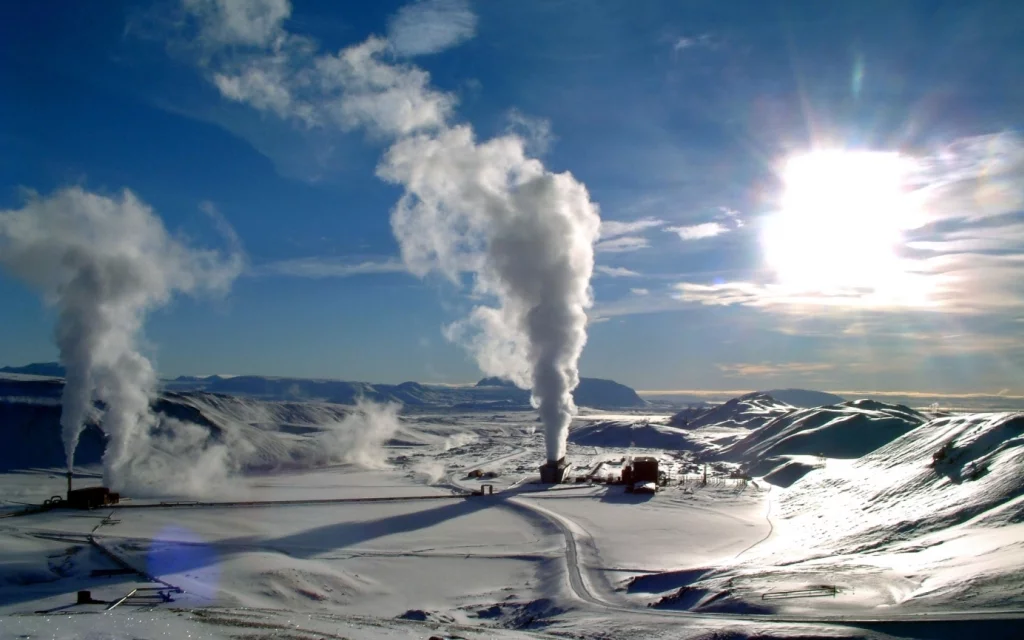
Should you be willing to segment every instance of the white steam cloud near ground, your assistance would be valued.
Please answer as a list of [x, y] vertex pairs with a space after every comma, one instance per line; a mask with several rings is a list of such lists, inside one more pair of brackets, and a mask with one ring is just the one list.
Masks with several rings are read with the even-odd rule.
[[[105, 481], [116, 489], [158, 487], [162, 478], [172, 477], [197, 482], [225, 473], [224, 446], [206, 445], [207, 432], [193, 425], [168, 421], [160, 425], [151, 407], [158, 379], [151, 363], [139, 350], [140, 333], [147, 313], [167, 303], [175, 293], [224, 292], [242, 269], [244, 260], [237, 246], [229, 253], [191, 248], [168, 233], [153, 210], [128, 190], [111, 197], [90, 193], [74, 186], [45, 197], [32, 194], [23, 208], [0, 212], [0, 265], [43, 295], [57, 311], [56, 340], [67, 375], [63, 392], [61, 425], [69, 471], [81, 432], [87, 422], [97, 420], [107, 437], [104, 465]], [[98, 400], [104, 408], [101, 413], [95, 408]]]
[[[450, 124], [456, 97], [430, 87], [428, 72], [395, 58], [435, 52], [471, 36], [476, 23], [464, 2], [418, 2], [402, 10], [390, 23], [390, 39], [373, 37], [334, 53], [318, 53], [316, 42], [282, 28], [291, 6], [279, 0], [248, 3], [245, 11], [225, 0], [189, 0], [184, 6], [207, 49], [199, 63], [223, 97], [296, 123], [300, 127], [360, 128], [379, 139], [393, 140], [376, 170], [379, 178], [403, 187], [404, 194], [392, 212], [392, 227], [408, 269], [421, 277], [435, 270], [457, 284], [470, 273], [474, 294], [493, 303], [478, 305], [466, 318], [446, 328], [446, 335], [466, 346], [486, 374], [506, 377], [531, 391], [546, 429], [547, 457], [554, 461], [564, 456], [567, 429], [575, 408], [571, 393], [578, 383], [578, 361], [586, 340], [587, 309], [592, 305], [590, 284], [601, 219], [584, 186], [568, 173], [553, 173], [526, 152], [527, 141], [512, 132], [480, 143], [469, 124]], [[239, 34], [253, 34], [244, 50], [237, 48]], [[231, 35], [216, 42], [218, 32]], [[421, 23], [409, 17], [429, 16]]]
[[368, 469], [379, 469], [387, 467], [384, 446], [400, 427], [398, 415], [401, 407], [398, 403], [376, 403], [362, 399], [357, 402], [355, 409], [339, 422], [328, 425], [318, 436], [318, 443], [326, 454], [330, 462], [344, 462]]

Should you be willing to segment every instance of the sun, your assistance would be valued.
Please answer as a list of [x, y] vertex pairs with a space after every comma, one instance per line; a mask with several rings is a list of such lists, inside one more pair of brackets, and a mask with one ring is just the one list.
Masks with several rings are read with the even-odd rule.
[[864, 291], [892, 295], [904, 295], [907, 281], [903, 262], [898, 253], [906, 230], [917, 226], [918, 212], [906, 184], [911, 165], [909, 160], [894, 152], [834, 150], [819, 150], [789, 158], [783, 172], [784, 189], [779, 210], [771, 216], [765, 226], [762, 240], [766, 261], [782, 285], [805, 291]]

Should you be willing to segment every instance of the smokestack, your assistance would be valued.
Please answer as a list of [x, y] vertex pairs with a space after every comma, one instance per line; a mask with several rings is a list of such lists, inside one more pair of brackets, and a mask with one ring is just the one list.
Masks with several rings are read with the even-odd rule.
[[72, 482], [73, 474], [71, 470], [66, 472], [67, 482], [67, 494], [69, 501], [71, 496], [72, 488]]

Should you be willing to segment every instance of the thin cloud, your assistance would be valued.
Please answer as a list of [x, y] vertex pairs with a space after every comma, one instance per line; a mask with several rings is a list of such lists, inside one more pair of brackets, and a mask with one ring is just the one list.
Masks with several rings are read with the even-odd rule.
[[282, 24], [291, 15], [291, 5], [289, 0], [247, 0], [243, 2], [233, 2], [222, 0], [183, 0], [182, 5], [187, 12], [199, 20], [200, 29], [198, 38], [203, 45], [213, 48], [228, 46], [268, 46], [282, 34]]
[[544, 118], [529, 116], [516, 109], [511, 109], [507, 114], [508, 123], [507, 131], [518, 135], [525, 141], [527, 152], [539, 156], [545, 155], [555, 140], [552, 130], [550, 120]]
[[390, 20], [388, 26], [388, 39], [396, 53], [403, 56], [416, 56], [436, 53], [455, 46], [472, 38], [476, 33], [477, 19], [466, 0], [420, 0], [403, 7]]
[[749, 377], [753, 376], [768, 377], [802, 375], [814, 374], [835, 369], [835, 365], [827, 363], [794, 362], [776, 363], [761, 362], [763, 363], [742, 363], [720, 364], [716, 367], [728, 377]]
[[676, 233], [683, 241], [697, 240], [715, 237], [723, 234], [729, 231], [727, 227], [717, 222], [710, 222], [687, 226], [666, 227], [664, 231]]
[[642, 274], [624, 267], [613, 267], [601, 265], [597, 265], [595, 268], [595, 273], [611, 277], [640, 277]]
[[600, 235], [602, 239], [609, 239], [621, 236], [635, 234], [646, 230], [663, 226], [666, 222], [660, 219], [652, 217], [646, 217], [628, 221], [602, 220], [601, 224]]
[[805, 289], [770, 283], [765, 284], [741, 281], [712, 284], [701, 284], [688, 282], [676, 283], [673, 297], [683, 302], [712, 306], [745, 306], [767, 308], [796, 313], [814, 308], [859, 308], [864, 309], [919, 308], [923, 309], [934, 308], [936, 304], [919, 294], [903, 298], [872, 290], [855, 288]]
[[248, 274], [254, 276], [281, 276], [317, 279], [326, 278], [343, 278], [361, 275], [389, 273], [403, 273], [407, 270], [399, 259], [390, 259], [379, 261], [370, 260], [361, 262], [351, 262], [340, 258], [308, 257], [266, 263], [253, 267]]
[[644, 296], [649, 295], [650, 291], [645, 288], [630, 288], [630, 292], [635, 295]]
[[702, 34], [694, 36], [685, 36], [677, 38], [673, 44], [673, 52], [678, 53], [690, 49], [703, 47], [712, 48], [718, 46], [713, 37], [709, 34]]
[[[251, 3], [225, 3], [218, 0], [188, 0], [183, 8], [191, 20], [183, 22], [181, 40], [188, 40], [187, 24], [199, 24], [200, 50], [183, 48], [224, 98], [277, 116], [307, 129], [336, 127], [344, 131], [363, 128], [375, 135], [404, 135], [445, 125], [455, 106], [455, 96], [430, 88], [430, 74], [414, 66], [395, 64], [387, 58], [395, 53], [395, 44], [378, 36], [334, 53], [318, 51], [319, 45], [312, 39], [285, 31], [282, 22], [291, 14], [288, 0], [261, 0]], [[427, 2], [411, 5], [432, 15], [459, 3]], [[435, 33], [432, 47], [442, 39]], [[424, 22], [426, 32], [432, 23]]]
[[635, 251], [647, 248], [651, 245], [646, 238], [638, 236], [621, 236], [598, 242], [595, 246], [595, 251], [607, 253], [618, 253]]

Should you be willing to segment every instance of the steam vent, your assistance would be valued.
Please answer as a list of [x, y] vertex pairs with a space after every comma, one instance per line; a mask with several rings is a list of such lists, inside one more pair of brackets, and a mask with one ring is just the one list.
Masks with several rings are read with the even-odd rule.
[[549, 461], [539, 467], [542, 484], [561, 484], [570, 471], [571, 466], [564, 457], [557, 461]]

